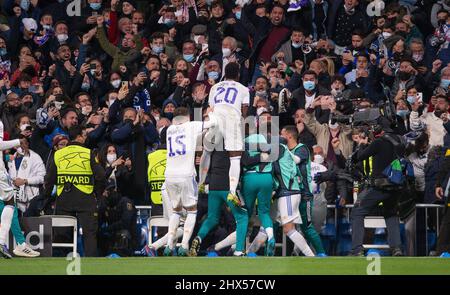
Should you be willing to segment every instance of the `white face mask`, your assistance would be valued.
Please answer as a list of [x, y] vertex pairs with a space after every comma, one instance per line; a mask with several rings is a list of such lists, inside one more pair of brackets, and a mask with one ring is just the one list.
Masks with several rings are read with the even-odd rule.
[[337, 122], [333, 124], [329, 124], [329, 128], [335, 130], [339, 128], [339, 124]]
[[20, 147], [19, 146], [16, 150], [19, 155], [24, 155], [24, 152], [22, 148]]
[[109, 106], [110, 106], [117, 100], [115, 99], [109, 99], [108, 102], [109, 102]]
[[117, 154], [113, 153], [115, 154], [107, 154], [107, 161], [110, 165], [115, 161], [117, 160]]
[[92, 108], [93, 107], [87, 106], [83, 106], [81, 110], [81, 113], [85, 116], [86, 116], [91, 112]]
[[113, 80], [112, 79], [111, 84], [114, 88], [119, 88], [119, 87], [121, 83], [121, 79], [115, 79], [117, 80]]
[[231, 50], [228, 48], [222, 48], [223, 57], [229, 57], [231, 54]]
[[194, 39], [195, 44], [199, 44], [199, 40], [201, 36], [202, 35], [194, 35], [193, 39]]
[[314, 155], [314, 159], [313, 161], [318, 164], [322, 164], [324, 161], [324, 157], [321, 155]]
[[392, 34], [388, 32], [383, 32], [382, 35], [384, 39], [388, 39]]
[[68, 39], [68, 35], [66, 34], [60, 34], [56, 35], [57, 38], [60, 43], [64, 42]]
[[20, 129], [21, 131], [25, 131], [25, 129], [31, 125], [28, 124], [22, 124], [21, 126], [20, 124]]
[[263, 112], [267, 112], [268, 110], [264, 107], [258, 107], [256, 112], [257, 116], [260, 116]]

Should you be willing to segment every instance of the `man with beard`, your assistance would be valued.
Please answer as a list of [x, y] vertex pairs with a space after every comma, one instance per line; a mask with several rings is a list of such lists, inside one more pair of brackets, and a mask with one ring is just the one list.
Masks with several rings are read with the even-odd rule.
[[21, 99], [16, 93], [10, 92], [6, 97], [5, 101], [0, 107], [0, 118], [3, 123], [4, 127], [4, 131], [10, 134], [13, 132], [14, 128], [15, 120], [15, 116], [20, 113], [23, 112]]

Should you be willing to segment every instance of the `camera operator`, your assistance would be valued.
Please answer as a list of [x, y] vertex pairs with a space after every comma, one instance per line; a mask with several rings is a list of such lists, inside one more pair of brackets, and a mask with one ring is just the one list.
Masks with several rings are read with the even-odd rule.
[[[362, 246], [364, 235], [364, 218], [377, 208], [380, 202], [383, 202], [383, 211], [386, 222], [388, 233], [388, 241], [392, 251], [392, 256], [402, 256], [401, 244], [399, 228], [399, 220], [397, 210], [397, 195], [401, 188], [391, 183], [387, 177], [383, 174], [383, 170], [390, 165], [392, 161], [396, 159], [398, 155], [403, 153], [404, 148], [399, 137], [392, 132], [384, 118], [380, 117], [377, 121], [379, 125], [375, 128], [374, 135], [375, 139], [370, 144], [367, 137], [358, 137], [359, 150], [353, 157], [354, 162], [357, 163], [368, 159], [372, 156], [372, 169], [370, 173], [369, 182], [368, 186], [363, 189], [354, 205], [352, 212], [352, 256], [364, 256], [364, 250]], [[393, 146], [395, 141], [397, 147]]]

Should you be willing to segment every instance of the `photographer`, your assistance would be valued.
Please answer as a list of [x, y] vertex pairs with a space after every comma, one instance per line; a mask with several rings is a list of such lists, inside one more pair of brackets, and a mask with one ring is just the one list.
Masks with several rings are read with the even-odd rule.
[[[320, 124], [314, 115], [314, 109], [320, 106], [328, 107], [331, 113], [335, 113], [336, 109], [336, 103], [331, 96], [317, 96], [315, 99], [306, 111], [304, 122], [306, 126], [316, 138], [317, 144], [323, 147], [325, 158], [336, 164], [337, 163], [336, 154], [341, 154], [346, 158], [351, 154], [352, 150], [353, 144], [349, 136], [351, 132], [350, 126], [346, 125], [342, 125], [336, 122], [331, 124], [327, 123]], [[337, 143], [336, 148], [332, 145], [334, 139]]]
[[375, 138], [372, 142], [368, 143], [368, 137], [360, 137], [358, 143], [360, 147], [359, 151], [355, 154], [354, 161], [356, 163], [363, 161], [372, 157], [372, 169], [368, 186], [360, 193], [352, 211], [352, 256], [364, 256], [364, 250], [362, 246], [364, 235], [364, 218], [368, 215], [383, 202], [384, 215], [388, 232], [388, 241], [392, 251], [392, 256], [402, 256], [401, 244], [399, 228], [399, 220], [397, 210], [397, 195], [401, 188], [393, 183], [385, 176], [383, 172], [398, 156], [403, 154], [404, 147], [401, 142], [400, 138], [394, 134], [381, 117], [377, 120], [379, 125], [375, 129], [374, 134]]

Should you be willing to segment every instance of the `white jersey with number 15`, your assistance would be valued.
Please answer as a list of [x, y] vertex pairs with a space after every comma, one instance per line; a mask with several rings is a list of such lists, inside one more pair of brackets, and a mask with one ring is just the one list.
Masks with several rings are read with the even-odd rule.
[[247, 104], [248, 106], [250, 99], [249, 89], [238, 82], [226, 80], [228, 81], [223, 81], [216, 84], [211, 88], [209, 96], [209, 105], [215, 108], [218, 106], [225, 105], [233, 107], [241, 116], [241, 109], [242, 105]]

